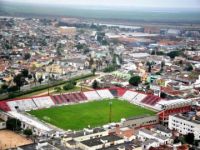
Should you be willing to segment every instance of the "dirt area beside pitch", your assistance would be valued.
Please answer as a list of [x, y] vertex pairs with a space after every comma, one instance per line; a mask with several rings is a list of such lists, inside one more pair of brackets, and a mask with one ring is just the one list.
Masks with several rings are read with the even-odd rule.
[[27, 138], [12, 131], [8, 130], [0, 130], [0, 149], [2, 150], [6, 149], [13, 148], [20, 146], [29, 144], [33, 143], [32, 140], [28, 139]]

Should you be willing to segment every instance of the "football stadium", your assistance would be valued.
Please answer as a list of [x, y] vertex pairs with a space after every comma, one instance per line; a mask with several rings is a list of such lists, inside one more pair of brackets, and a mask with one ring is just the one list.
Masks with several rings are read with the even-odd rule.
[[[0, 109], [4, 111], [6, 115], [12, 118], [16, 118], [20, 120], [24, 128], [29, 128], [33, 130], [34, 134], [38, 135], [42, 135], [58, 129], [62, 131], [75, 130], [75, 131], [87, 128], [99, 127], [104, 125], [108, 125], [112, 124], [119, 123], [124, 119], [128, 119], [133, 117], [137, 117], [147, 115], [152, 116], [159, 113], [159, 117], [167, 117], [168, 106], [170, 110], [173, 109], [172, 106], [177, 106], [177, 104], [181, 103], [181, 107], [188, 108], [188, 104], [190, 104], [190, 101], [177, 100], [169, 101], [164, 100], [157, 96], [138, 92], [133, 90], [129, 90], [124, 88], [110, 88], [108, 89], [102, 89], [94, 90], [83, 92], [75, 92], [59, 94], [48, 96], [33, 97], [22, 99], [17, 99], [5, 100], [0, 102]], [[164, 105], [165, 107], [165, 111], [162, 111]], [[169, 106], [164, 103], [170, 104]]]
[[103, 99], [105, 100], [101, 100], [84, 103], [80, 104], [68, 105], [50, 108], [46, 109], [36, 110], [30, 111], [29, 113], [39, 118], [40, 119], [45, 121], [60, 128], [67, 130], [68, 129], [82, 129], [86, 127], [94, 127], [106, 124], [110, 122], [119, 122], [121, 118], [127, 118], [135, 116], [138, 116], [146, 114], [153, 114], [155, 113], [151, 111], [136, 105], [128, 103], [127, 101], [115, 99]]

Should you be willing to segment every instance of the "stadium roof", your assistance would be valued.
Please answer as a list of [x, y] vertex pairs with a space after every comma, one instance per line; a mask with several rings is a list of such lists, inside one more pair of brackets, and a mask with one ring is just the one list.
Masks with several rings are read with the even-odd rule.
[[39, 129], [43, 131], [48, 131], [46, 132], [51, 131], [53, 130], [51, 129], [39, 121], [34, 120], [30, 118], [26, 115], [24, 115], [20, 113], [14, 111], [10, 111], [9, 114], [14, 117], [22, 121], [23, 122], [24, 122], [31, 125], [31, 126], [35, 126], [38, 130]]
[[161, 100], [161, 101], [157, 103], [160, 105], [166, 105], [164, 106], [173, 105], [184, 103], [189, 103], [193, 102], [189, 99], [176, 99], [174, 100], [170, 100], [164, 101], [166, 100]]

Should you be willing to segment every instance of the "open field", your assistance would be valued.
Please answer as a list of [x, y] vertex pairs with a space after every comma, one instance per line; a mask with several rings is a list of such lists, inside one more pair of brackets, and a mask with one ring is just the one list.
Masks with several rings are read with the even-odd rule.
[[126, 101], [116, 100], [118, 99], [113, 99], [113, 100], [104, 100], [94, 101], [86, 103], [71, 105], [57, 107], [39, 110], [35, 110], [28, 112], [34, 116], [38, 117], [38, 118], [58, 127], [66, 130], [69, 129], [75, 129], [73, 130], [83, 129], [84, 127], [88, 127], [89, 124], [92, 127], [94, 127], [106, 124], [109, 122], [109, 114], [110, 110], [109, 103], [111, 101], [112, 103], [112, 122], [116, 122], [120, 121], [121, 118], [125, 118], [142, 115], [147, 114], [153, 115], [155, 113], [151, 111], [141, 107], [131, 104]]
[[0, 149], [4, 149], [2, 150], [6, 149], [13, 148], [20, 146], [29, 144], [34, 143], [31, 140], [26, 138], [22, 136], [17, 134], [14, 132], [7, 130], [0, 130]]

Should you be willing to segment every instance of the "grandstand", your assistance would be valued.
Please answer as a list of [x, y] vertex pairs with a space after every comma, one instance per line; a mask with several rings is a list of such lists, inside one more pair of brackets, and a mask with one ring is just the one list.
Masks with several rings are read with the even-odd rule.
[[114, 97], [108, 89], [104, 89], [102, 90], [97, 90], [97, 92], [100, 96], [101, 98], [105, 99], [110, 98], [110, 99], [114, 98]]
[[11, 110], [7, 103], [7, 101], [0, 101], [0, 109], [6, 112]]
[[16, 111], [16, 109], [21, 110], [28, 111], [29, 110], [36, 109], [37, 106], [35, 104], [32, 100], [33, 99], [23, 99], [21, 100], [11, 101], [7, 102], [8, 105], [12, 111]]
[[159, 117], [159, 119], [165, 121], [165, 123], [168, 119], [169, 115], [171, 115], [179, 113], [183, 113], [191, 111], [192, 106], [192, 102], [196, 100], [188, 99], [176, 99], [174, 100], [167, 100], [169, 101], [162, 100], [155, 105], [155, 107], [159, 110], [161, 111], [158, 113]]
[[158, 102], [162, 99], [161, 98], [157, 96], [151, 95], [147, 96], [141, 101], [141, 102], [145, 104], [153, 106]]
[[54, 105], [55, 105], [51, 98], [48, 96], [44, 97], [41, 97], [33, 98], [33, 101], [35, 105], [39, 108], [43, 108], [50, 107]]
[[129, 90], [127, 91], [123, 94], [122, 99], [128, 100], [130, 103], [134, 97], [139, 93], [135, 92]]
[[84, 92], [84, 94], [87, 98], [89, 100], [100, 100], [101, 98], [99, 94], [95, 91], [87, 91], [89, 92]]
[[140, 93], [138, 93], [132, 100], [135, 104], [139, 104], [143, 99], [147, 97], [147, 95]]
[[71, 103], [76, 103], [87, 100], [86, 96], [81, 92], [76, 92], [78, 93], [71, 93], [67, 94], [55, 95], [51, 96], [51, 97], [53, 101], [56, 105], [60, 104]]
[[161, 110], [165, 109], [163, 110], [165, 110], [183, 107], [187, 106], [191, 106], [192, 104], [192, 100], [190, 99], [177, 99], [173, 100], [169, 100], [165, 101], [167, 100], [162, 100], [158, 102], [157, 102], [155, 106]]
[[96, 100], [107, 99], [112, 99], [115, 97], [120, 98], [126, 100], [131, 103], [142, 106], [154, 109], [155, 110], [160, 111], [167, 108], [171, 109], [171, 108], [176, 106], [180, 107], [185, 106], [186, 103], [189, 104], [190, 102], [186, 100], [182, 99], [174, 100], [164, 100], [157, 96], [153, 95], [147, 95], [143, 93], [141, 93], [123, 88], [118, 88], [112, 87], [114, 88], [106, 89], [102, 89], [84, 92], [77, 92], [65, 94], [56, 95], [39, 97], [23, 99], [16, 99], [4, 101], [0, 101], [0, 109], [7, 112], [8, 111], [26, 111], [45, 108], [51, 107], [56, 105], [60, 105], [78, 103]]
[[111, 94], [115, 97], [122, 97], [126, 91], [126, 89], [124, 88], [114, 87], [109, 89]]

